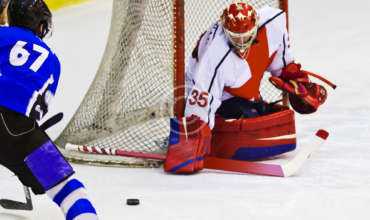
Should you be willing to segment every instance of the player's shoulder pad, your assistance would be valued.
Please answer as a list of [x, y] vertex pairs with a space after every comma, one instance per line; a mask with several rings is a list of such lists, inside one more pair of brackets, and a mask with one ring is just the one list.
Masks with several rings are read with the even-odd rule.
[[212, 59], [206, 59], [207, 61], [205, 62], [211, 62], [216, 66], [217, 66], [230, 49], [230, 47], [228, 43], [228, 41], [222, 29], [222, 25], [217, 22], [213, 24], [213, 25], [207, 32], [203, 38], [204, 38], [207, 49], [205, 52], [205, 56], [203, 57], [212, 57]]
[[25, 41], [29, 43], [35, 43], [51, 51], [49, 47], [43, 40], [38, 37], [30, 30], [26, 28], [15, 26], [0, 26], [0, 30], [1, 38], [8, 39], [12, 41], [18, 41], [20, 40]]
[[286, 25], [286, 13], [280, 9], [271, 7], [269, 6], [265, 6], [261, 8], [257, 10], [257, 11], [259, 18], [259, 28], [260, 28], [268, 24], [273, 24], [279, 26], [285, 27]]

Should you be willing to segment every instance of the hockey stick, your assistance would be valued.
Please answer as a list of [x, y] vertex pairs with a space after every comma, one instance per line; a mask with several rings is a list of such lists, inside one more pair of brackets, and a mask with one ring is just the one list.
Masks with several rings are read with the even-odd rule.
[[51, 127], [53, 126], [62, 120], [64, 115], [63, 114], [61, 111], [60, 113], [58, 113], [48, 119], [42, 124], [39, 126], [42, 130], [46, 130]]
[[282, 164], [263, 161], [265, 162], [253, 162], [225, 159], [213, 157], [207, 157], [205, 160], [205, 167], [211, 169], [221, 170], [228, 171], [246, 173], [282, 177], [288, 177], [293, 175], [297, 173], [304, 163], [324, 142], [327, 138], [329, 134], [326, 130], [318, 130], [315, 135], [313, 140], [306, 144], [307, 145], [300, 146], [300, 149], [296, 155], [291, 159]]
[[[27, 186], [23, 186], [26, 200], [26, 203], [21, 202], [13, 200], [5, 199], [0, 199], [0, 206], [4, 208], [4, 209], [17, 210], [29, 210], [27, 211], [33, 210], [33, 207], [31, 195], [29, 188]], [[57, 114], [48, 119], [42, 124], [41, 123], [40, 127], [42, 130], [46, 130], [61, 121], [63, 117], [63, 113], [61, 112]]]
[[[210, 169], [253, 174], [283, 177], [287, 177], [293, 175], [301, 168], [304, 163], [311, 155], [315, 151], [316, 151], [328, 136], [328, 132], [324, 130], [318, 130], [312, 142], [307, 144], [307, 146], [301, 146], [299, 152], [290, 160], [282, 164], [272, 162], [270, 163], [259, 161], [255, 161], [251, 162], [247, 161], [242, 161], [212, 157], [206, 157], [205, 162], [205, 168]], [[130, 157], [136, 157], [148, 159], [161, 160], [165, 160], [165, 155], [152, 153], [131, 152], [119, 149], [82, 146], [70, 144], [68, 143], [65, 148], [68, 150], [77, 151], [86, 153]]]
[[77, 151], [85, 153], [93, 154], [108, 155], [130, 157], [158, 160], [163, 161], [166, 159], [166, 155], [155, 153], [134, 152], [120, 149], [108, 148], [93, 147], [78, 145], [67, 143], [65, 147], [66, 150], [71, 151]]
[[26, 186], [24, 186], [24, 190], [26, 201], [26, 203], [13, 200], [5, 199], [0, 199], [0, 206], [4, 208], [4, 209], [17, 210], [26, 210], [28, 211], [33, 210], [33, 206], [30, 192], [29, 188]]

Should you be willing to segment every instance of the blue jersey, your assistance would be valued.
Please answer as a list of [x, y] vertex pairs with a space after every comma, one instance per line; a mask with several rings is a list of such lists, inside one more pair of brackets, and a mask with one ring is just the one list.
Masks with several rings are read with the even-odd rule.
[[0, 27], [0, 105], [29, 117], [39, 120], [45, 115], [48, 110], [48, 105], [51, 99], [55, 95], [60, 75], [60, 63], [57, 57], [45, 43], [30, 30], [18, 27]]

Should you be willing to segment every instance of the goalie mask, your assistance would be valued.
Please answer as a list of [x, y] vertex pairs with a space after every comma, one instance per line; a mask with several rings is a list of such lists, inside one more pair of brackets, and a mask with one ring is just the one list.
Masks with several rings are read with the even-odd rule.
[[223, 26], [224, 31], [229, 41], [235, 48], [239, 50], [240, 53], [244, 54], [252, 44], [256, 38], [258, 27], [258, 17], [256, 11], [253, 6], [247, 3], [238, 1], [234, 3], [225, 8], [221, 17], [221, 22]]

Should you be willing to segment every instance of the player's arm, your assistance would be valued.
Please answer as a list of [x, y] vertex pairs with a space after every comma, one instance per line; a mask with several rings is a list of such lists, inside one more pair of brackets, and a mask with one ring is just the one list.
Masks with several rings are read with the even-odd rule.
[[326, 89], [322, 86], [316, 83], [311, 82], [309, 76], [314, 76], [325, 82], [335, 89], [335, 85], [322, 77], [308, 71], [303, 70], [300, 64], [294, 61], [293, 54], [290, 45], [288, 32], [286, 28], [285, 16], [281, 16], [275, 21], [277, 22], [270, 24], [274, 26], [275, 34], [278, 36], [277, 39], [282, 39], [276, 52], [273, 60], [268, 69], [272, 74], [270, 81], [274, 86], [288, 94], [289, 100], [291, 105], [296, 112], [303, 114], [307, 114], [315, 112], [318, 108], [321, 105], [325, 102], [327, 95]]
[[53, 77], [54, 80], [49, 89], [53, 96], [55, 96], [56, 93], [58, 88], [59, 82], [61, 71], [61, 65], [59, 60], [55, 54], [53, 52], [53, 58], [52, 67], [50, 71], [52, 73]]
[[60, 63], [57, 57], [53, 53], [53, 56], [49, 56], [45, 63], [45, 69], [44, 73], [48, 78], [42, 84], [41, 88], [37, 88], [39, 89], [33, 93], [27, 108], [27, 115], [32, 118], [36, 120], [41, 120], [45, 116], [49, 109], [49, 106], [57, 90], [60, 73]]

